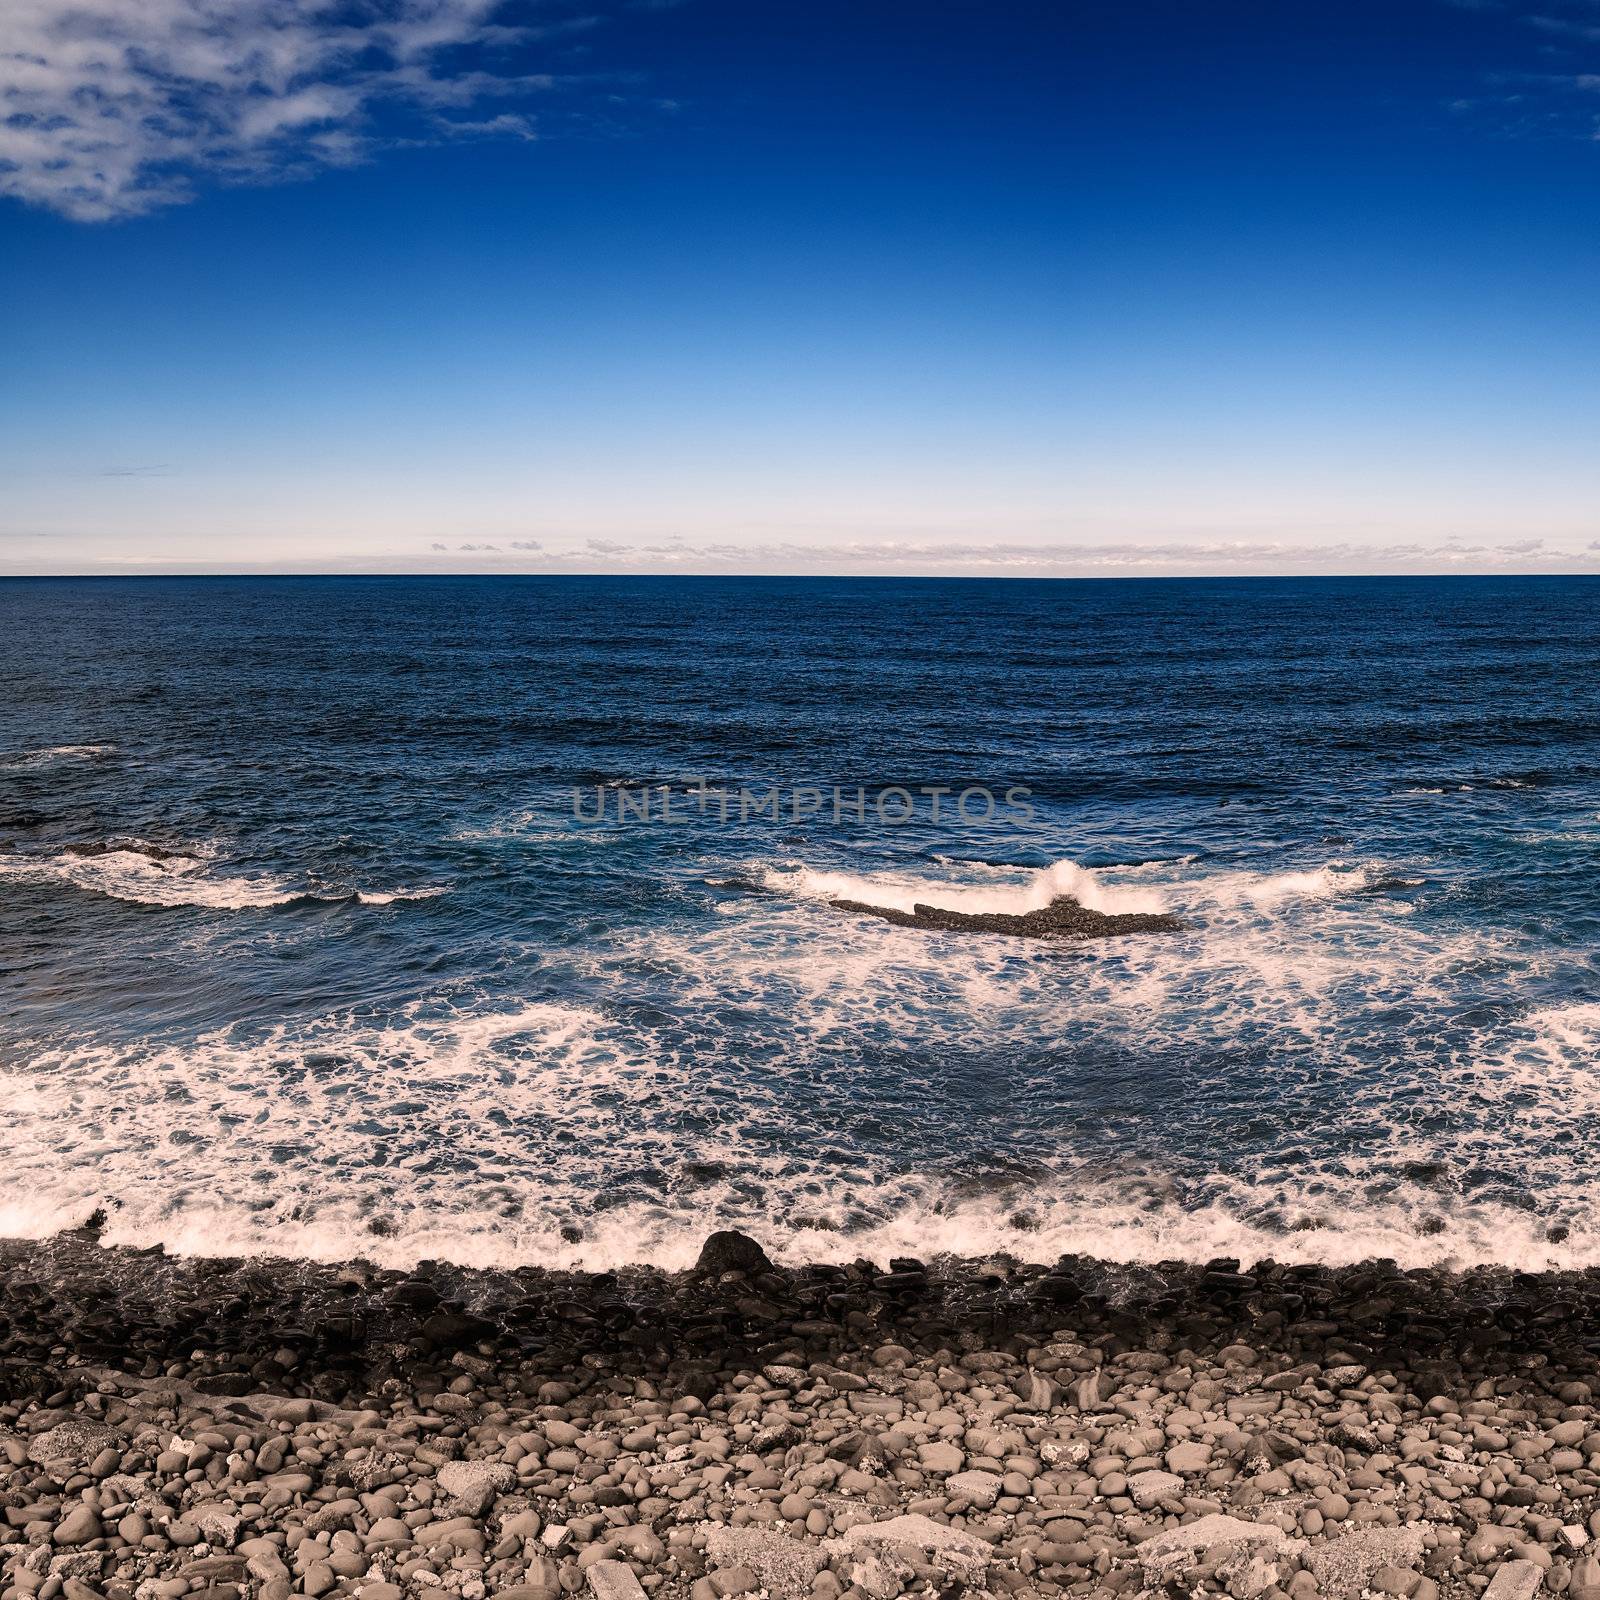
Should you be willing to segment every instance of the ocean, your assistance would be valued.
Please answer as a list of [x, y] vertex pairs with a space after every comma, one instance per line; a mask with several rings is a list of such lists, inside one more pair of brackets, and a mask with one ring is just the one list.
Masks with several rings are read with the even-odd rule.
[[[494, 1264], [687, 1266], [711, 1227], [747, 1229], [781, 1261], [987, 1254], [1428, 1264], [1600, 1265], [1600, 888], [1600, 580], [1528, 577], [1049, 582], [734, 578], [236, 578], [0, 581], [0, 1236], [42, 1238], [102, 1213], [105, 1240], [191, 1253]], [[833, 903], [1023, 915], [1066, 895], [1095, 912], [1168, 912], [1181, 927], [1083, 942], [904, 926]]]

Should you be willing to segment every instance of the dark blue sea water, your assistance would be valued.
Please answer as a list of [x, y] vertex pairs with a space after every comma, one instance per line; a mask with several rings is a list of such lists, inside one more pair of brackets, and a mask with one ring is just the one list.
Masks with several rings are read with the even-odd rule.
[[[1600, 583], [1562, 578], [1126, 582], [232, 578], [0, 582], [0, 1235], [42, 1235], [108, 1208], [107, 1238], [188, 1250], [492, 1262], [684, 1264], [712, 1224], [745, 1226], [791, 1259], [1002, 1249], [1045, 1260], [1068, 1248], [1112, 1255], [1600, 1263], [1595, 1171], [1600, 1149]], [[1078, 945], [902, 928], [827, 902], [1025, 911], [1065, 892], [1097, 910], [1169, 909], [1185, 931]], [[921, 789], [986, 789], [960, 817]], [[738, 805], [779, 788], [781, 815]]]

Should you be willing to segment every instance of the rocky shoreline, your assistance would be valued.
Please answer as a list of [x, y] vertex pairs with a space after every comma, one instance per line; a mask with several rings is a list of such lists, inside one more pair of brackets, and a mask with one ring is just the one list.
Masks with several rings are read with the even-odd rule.
[[478, 1271], [428, 1262], [408, 1274], [362, 1265], [193, 1260], [102, 1246], [90, 1232], [0, 1250], [0, 1600], [288, 1599], [289, 1595], [554, 1600], [559, 1596], [889, 1600], [904, 1595], [1228, 1595], [1234, 1600], [1437, 1600], [1442, 1594], [1525, 1600], [1538, 1590], [1600, 1600], [1600, 1411], [1600, 1275], [1271, 1266], [909, 1261], [780, 1269], [740, 1235], [714, 1235], [695, 1273]]

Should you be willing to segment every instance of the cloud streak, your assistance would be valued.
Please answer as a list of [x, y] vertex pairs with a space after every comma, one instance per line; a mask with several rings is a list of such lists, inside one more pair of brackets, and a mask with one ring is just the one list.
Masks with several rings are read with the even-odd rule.
[[1482, 14], [1539, 39], [1524, 68], [1505, 65], [1485, 77], [1481, 92], [1459, 97], [1451, 104], [1459, 112], [1483, 117], [1503, 135], [1514, 137], [1600, 139], [1600, 118], [1596, 114], [1593, 97], [1600, 88], [1600, 75], [1589, 69], [1600, 38], [1600, 5], [1594, 0], [1547, 0], [1531, 7], [1522, 0], [1443, 0], [1454, 9]]
[[503, 0], [168, 0], [4, 0], [0, 7], [0, 192], [88, 223], [138, 215], [191, 198], [197, 176], [235, 182], [273, 182], [359, 162], [384, 142], [378, 119], [396, 117], [408, 128], [405, 143], [484, 137], [533, 138], [535, 125], [523, 111], [478, 109], [537, 95], [554, 85], [550, 75], [494, 71], [505, 48], [591, 19], [576, 19], [547, 30], [509, 27], [495, 21]]

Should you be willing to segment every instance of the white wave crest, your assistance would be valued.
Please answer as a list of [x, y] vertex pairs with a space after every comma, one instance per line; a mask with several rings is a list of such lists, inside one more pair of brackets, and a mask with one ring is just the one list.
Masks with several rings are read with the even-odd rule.
[[1090, 910], [1107, 914], [1158, 913], [1176, 910], [1270, 910], [1291, 901], [1324, 899], [1363, 892], [1381, 876], [1378, 864], [1332, 861], [1318, 867], [1270, 873], [1222, 871], [1150, 882], [1153, 872], [1171, 870], [1163, 864], [1139, 868], [1091, 869], [1065, 858], [1039, 870], [972, 865], [968, 869], [979, 881], [939, 880], [896, 871], [860, 874], [797, 865], [760, 868], [757, 879], [768, 889], [794, 898], [826, 901], [849, 900], [885, 909], [911, 912], [918, 903], [967, 914], [1027, 914], [1066, 896]]
[[[1400, 1183], [1376, 1193], [1356, 1179], [1327, 1172], [1302, 1185], [1214, 1179], [1198, 1194], [1181, 1196], [1169, 1180], [1056, 1173], [981, 1193], [929, 1174], [880, 1174], [870, 1187], [813, 1171], [750, 1184], [735, 1174], [596, 1209], [594, 1182], [609, 1175], [603, 1165], [576, 1185], [566, 1157], [516, 1164], [498, 1147], [482, 1168], [463, 1169], [446, 1149], [418, 1148], [387, 1169], [359, 1159], [378, 1149], [377, 1128], [421, 1114], [459, 1139], [470, 1121], [465, 1107], [451, 1111], [436, 1083], [413, 1084], [388, 1113], [374, 1095], [319, 1098], [315, 1123], [300, 1091], [279, 1112], [243, 1102], [243, 1087], [207, 1076], [192, 1080], [178, 1127], [137, 1128], [134, 1106], [115, 1114], [95, 1096], [86, 1133], [57, 1154], [28, 1139], [19, 1147], [31, 1172], [0, 1181], [0, 1237], [44, 1238], [105, 1209], [104, 1242], [141, 1248], [160, 1243], [173, 1255], [274, 1256], [334, 1261], [362, 1258], [404, 1270], [429, 1257], [477, 1267], [688, 1268], [710, 1230], [733, 1227], [759, 1238], [776, 1260], [791, 1263], [1004, 1256], [1045, 1265], [1072, 1254], [1118, 1263], [1204, 1262], [1218, 1257], [1338, 1266], [1389, 1258], [1404, 1268], [1502, 1266], [1534, 1271], [1600, 1268], [1600, 1228], [1579, 1195], [1552, 1211], [1444, 1196], [1422, 1183]], [[556, 1119], [564, 1093], [592, 1110], [582, 1079], [598, 1065], [590, 1019], [530, 1007], [429, 1066], [428, 1077], [512, 1059], [515, 1088], [534, 1090], [543, 1116]], [[159, 1087], [138, 1070], [130, 1082], [159, 1099]], [[616, 1151], [615, 1174], [625, 1173], [636, 1151]], [[79, 1108], [41, 1107], [48, 1124]], [[231, 1070], [261, 1070], [261, 1059], [244, 1057]], [[209, 1120], [226, 1110], [229, 1133]], [[491, 1071], [486, 1088], [509, 1088]]]
[[1184, 887], [1183, 898], [1195, 906], [1239, 907], [1269, 910], [1288, 901], [1324, 899], [1363, 892], [1377, 880], [1381, 870], [1374, 864], [1333, 861], [1317, 868], [1262, 874], [1242, 872], [1225, 872], [1203, 877]]
[[1098, 873], [1067, 859], [1040, 870], [1016, 869], [1009, 882], [951, 882], [889, 872], [863, 875], [813, 869], [803, 866], [763, 869], [760, 880], [770, 889], [799, 898], [826, 900], [850, 900], [886, 909], [911, 912], [918, 903], [965, 914], [1023, 914], [1045, 908], [1058, 898], [1069, 897], [1088, 909], [1103, 913], [1157, 913], [1167, 909], [1161, 896], [1147, 889], [1111, 884]]
[[297, 893], [276, 880], [211, 875], [204, 857], [177, 855], [154, 857], [131, 847], [94, 854], [76, 854], [69, 851], [48, 857], [16, 855], [0, 856], [0, 875], [23, 879], [60, 881], [82, 891], [143, 905], [237, 910], [282, 905], [298, 897]]
[[92, 760], [106, 756], [115, 750], [115, 746], [110, 744], [64, 745], [23, 752], [0, 759], [0, 770], [17, 770], [50, 765], [73, 760]]
[[1550, 1216], [1499, 1203], [1453, 1203], [1421, 1185], [1403, 1184], [1382, 1198], [1363, 1193], [1359, 1184], [1329, 1179], [1306, 1187], [1263, 1189], [1244, 1183], [1222, 1183], [1189, 1203], [1148, 1186], [1111, 1180], [1049, 1181], [998, 1194], [964, 1195], [938, 1179], [911, 1179], [888, 1186], [894, 1198], [881, 1215], [852, 1225], [847, 1204], [821, 1208], [828, 1231], [794, 1231], [777, 1217], [749, 1214], [728, 1223], [775, 1242], [774, 1256], [793, 1262], [957, 1255], [976, 1258], [1001, 1254], [1045, 1265], [1071, 1254], [1124, 1263], [1191, 1262], [1233, 1257], [1248, 1265], [1263, 1261], [1341, 1266], [1388, 1258], [1405, 1268], [1504, 1265], [1531, 1271], [1600, 1267], [1600, 1227], [1580, 1208], [1569, 1227], [1552, 1231]]

